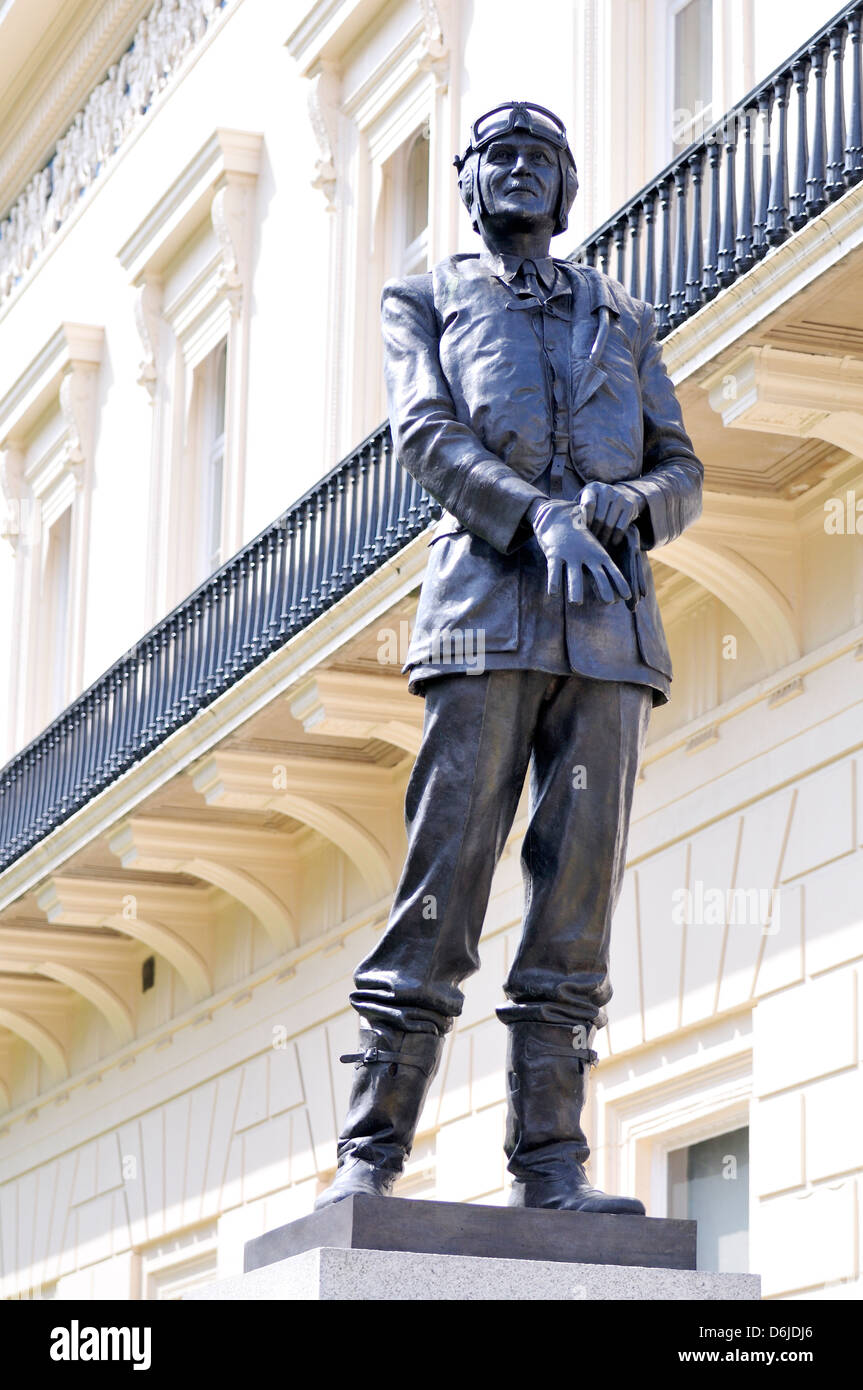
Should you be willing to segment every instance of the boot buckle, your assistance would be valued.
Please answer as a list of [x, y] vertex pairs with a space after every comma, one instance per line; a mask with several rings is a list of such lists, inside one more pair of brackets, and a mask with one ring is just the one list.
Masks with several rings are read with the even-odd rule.
[[408, 1061], [397, 1053], [380, 1049], [376, 1046], [372, 1046], [361, 1052], [341, 1055], [339, 1059], [342, 1063], [355, 1062], [357, 1066], [368, 1065], [379, 1062], [388, 1062], [392, 1064]]

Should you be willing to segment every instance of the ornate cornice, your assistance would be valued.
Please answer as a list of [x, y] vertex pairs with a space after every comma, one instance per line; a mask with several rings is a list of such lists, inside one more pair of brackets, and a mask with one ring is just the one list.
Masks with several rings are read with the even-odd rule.
[[6, 212], [24, 182], [45, 158], [69, 124], [75, 113], [118, 52], [130, 43], [137, 19], [152, 5], [152, 0], [107, 0], [95, 12], [86, 30], [53, 77], [47, 90], [24, 117], [22, 127], [0, 152], [0, 207]]
[[80, 199], [110, 165], [119, 150], [145, 120], [164, 89], [170, 85], [222, 13], [239, 0], [158, 0], [135, 29], [132, 43], [93, 90], [59, 141], [50, 161], [31, 178], [0, 226], [0, 304], [9, 297], [78, 206]]

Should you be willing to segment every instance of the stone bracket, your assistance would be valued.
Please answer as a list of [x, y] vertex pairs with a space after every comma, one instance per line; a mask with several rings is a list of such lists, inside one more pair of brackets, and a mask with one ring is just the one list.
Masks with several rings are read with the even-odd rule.
[[838, 357], [786, 351], [768, 346], [750, 347], [706, 379], [702, 385], [708, 392], [711, 407], [722, 416], [724, 426], [805, 438], [820, 438], [856, 456], [863, 456], [863, 361], [851, 356]]

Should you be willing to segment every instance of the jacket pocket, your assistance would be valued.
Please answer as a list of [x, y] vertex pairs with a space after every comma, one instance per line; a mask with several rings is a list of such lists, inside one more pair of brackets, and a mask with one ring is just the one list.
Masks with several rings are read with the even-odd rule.
[[636, 633], [639, 650], [644, 661], [647, 665], [670, 678], [672, 677], [672, 663], [655, 595], [649, 582], [647, 595], [637, 604], [635, 611]]
[[421, 591], [414, 630], [407, 654], [407, 665], [429, 662], [434, 664], [475, 665], [485, 652], [516, 651], [519, 638], [519, 596], [521, 561], [518, 553], [502, 555], [486, 542], [463, 529], [432, 536], [429, 561]]

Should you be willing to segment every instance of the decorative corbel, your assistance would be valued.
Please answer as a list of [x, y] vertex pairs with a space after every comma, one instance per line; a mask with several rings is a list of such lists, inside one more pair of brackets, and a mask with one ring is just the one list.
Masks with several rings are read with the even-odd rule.
[[320, 155], [316, 163], [312, 187], [321, 190], [324, 194], [328, 211], [335, 211], [336, 203], [337, 179], [335, 152], [337, 145], [337, 129], [340, 98], [340, 81], [335, 64], [324, 62], [311, 81], [308, 97], [308, 107], [311, 124], [319, 147]]
[[24, 453], [18, 442], [8, 439], [0, 453], [0, 490], [3, 496], [4, 504], [0, 525], [0, 536], [9, 542], [14, 551], [17, 547], [23, 530], [22, 513], [25, 494], [24, 467]]
[[154, 401], [158, 377], [158, 348], [162, 292], [161, 282], [154, 277], [145, 279], [137, 288], [135, 303], [135, 322], [143, 348], [143, 355], [139, 365], [137, 382], [147, 390], [151, 405]]
[[98, 364], [74, 359], [69, 365], [61, 381], [59, 391], [59, 402], [65, 426], [65, 435], [62, 459], [64, 466], [72, 469], [78, 487], [83, 483], [83, 465], [92, 455], [95, 427], [96, 384], [99, 370]]
[[229, 175], [215, 193], [211, 207], [211, 219], [220, 250], [221, 266], [219, 274], [220, 287], [225, 293], [235, 314], [240, 312], [247, 267], [247, 253], [249, 238], [252, 188], [248, 182]]
[[419, 0], [423, 33], [421, 42], [422, 50], [418, 65], [421, 70], [432, 72], [438, 91], [443, 94], [448, 88], [450, 48], [446, 37], [443, 15], [444, 0]]

